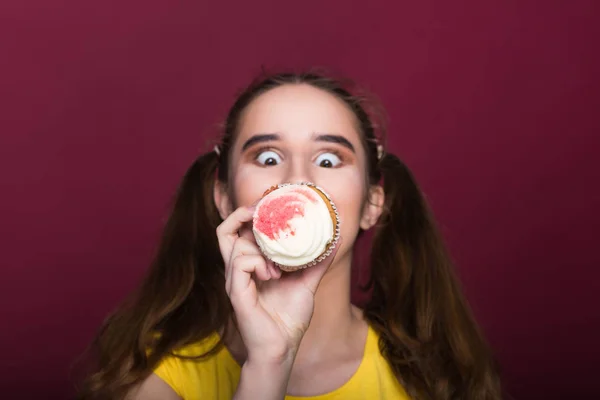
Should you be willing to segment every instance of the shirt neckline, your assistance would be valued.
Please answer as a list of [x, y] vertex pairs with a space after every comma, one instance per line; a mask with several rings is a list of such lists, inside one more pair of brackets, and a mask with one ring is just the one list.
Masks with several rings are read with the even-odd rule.
[[[366, 367], [366, 359], [371, 356], [378, 345], [377, 335], [369, 323], [368, 325], [367, 336], [365, 342], [362, 359], [358, 367], [346, 382], [345, 382], [339, 387], [328, 392], [313, 396], [298, 396], [286, 395], [285, 400], [305, 400], [309, 399], [314, 400], [326, 400], [331, 397], [342, 393], [360, 377], [363, 373], [363, 371]], [[241, 372], [241, 367], [230, 352], [227, 346], [223, 345], [225, 355]]]

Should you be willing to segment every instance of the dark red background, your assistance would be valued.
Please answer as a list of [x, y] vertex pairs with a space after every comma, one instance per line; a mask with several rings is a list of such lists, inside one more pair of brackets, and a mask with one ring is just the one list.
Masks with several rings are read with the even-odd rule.
[[0, 398], [68, 398], [68, 367], [85, 347], [102, 318], [136, 283], [149, 262], [171, 196], [183, 172], [198, 153], [206, 149], [236, 92], [263, 66], [327, 66], [364, 84], [379, 95], [390, 114], [391, 146], [413, 168], [433, 206], [457, 263], [468, 296], [503, 366], [509, 391], [518, 399], [592, 398], [597, 387], [600, 323], [598, 229], [600, 225], [598, 88], [600, 27], [597, 1], [372, 1], [368, 2], [320, 1], [287, 2], [89, 1], [4, 0], [0, 6], [0, 105], [1, 263]]

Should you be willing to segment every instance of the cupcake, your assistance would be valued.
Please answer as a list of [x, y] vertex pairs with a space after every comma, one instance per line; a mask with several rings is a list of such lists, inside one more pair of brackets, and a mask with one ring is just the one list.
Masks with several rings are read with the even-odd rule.
[[302, 183], [296, 184], [283, 184], [275, 186], [266, 191], [257, 205], [253, 218], [253, 232], [257, 243], [265, 257], [272, 261], [283, 271], [293, 271], [313, 266], [327, 257], [335, 247], [339, 239], [340, 232], [339, 223], [339, 216], [335, 205], [323, 189], [311, 183]]

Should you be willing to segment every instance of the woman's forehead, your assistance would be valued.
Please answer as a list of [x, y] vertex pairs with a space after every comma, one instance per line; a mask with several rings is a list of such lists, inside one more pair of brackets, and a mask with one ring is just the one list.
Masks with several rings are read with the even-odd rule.
[[348, 106], [339, 98], [323, 90], [304, 84], [288, 84], [273, 89], [259, 96], [247, 107], [242, 116], [239, 127], [238, 143], [244, 143], [251, 135], [262, 134], [278, 134], [282, 140], [314, 140], [315, 134], [322, 133], [333, 134], [343, 136], [355, 146], [360, 145], [360, 139], [357, 127], [356, 118]]

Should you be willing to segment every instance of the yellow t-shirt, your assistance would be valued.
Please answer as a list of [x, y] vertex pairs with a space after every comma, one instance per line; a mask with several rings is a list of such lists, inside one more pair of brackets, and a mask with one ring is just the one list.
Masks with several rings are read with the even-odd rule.
[[[224, 345], [215, 355], [200, 361], [184, 359], [172, 356], [166, 357], [153, 372], [164, 380], [184, 400], [231, 399], [235, 392], [240, 378], [241, 368]], [[384, 357], [380, 353], [378, 346], [378, 335], [373, 329], [369, 327], [363, 358], [357, 370], [351, 378], [339, 388], [327, 393], [311, 397], [286, 396], [285, 400], [351, 400], [355, 399], [384, 400], [410, 400], [403, 388], [398, 382]], [[184, 356], [195, 356], [206, 353], [219, 339], [217, 333], [208, 338], [179, 350], [176, 354]]]

